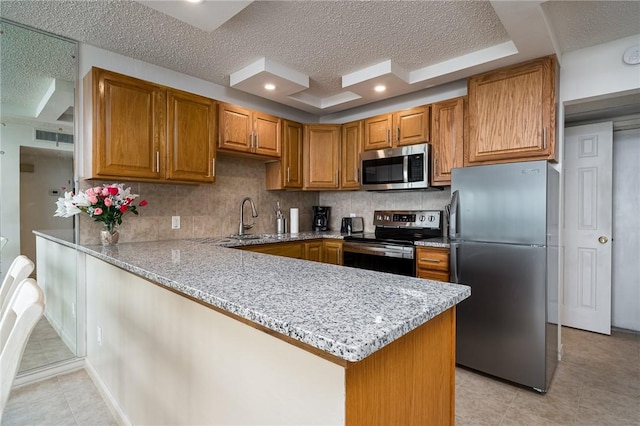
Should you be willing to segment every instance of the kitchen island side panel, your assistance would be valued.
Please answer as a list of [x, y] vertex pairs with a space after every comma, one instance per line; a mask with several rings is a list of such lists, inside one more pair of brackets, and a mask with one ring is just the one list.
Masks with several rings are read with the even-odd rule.
[[91, 256], [87, 256], [87, 361], [95, 371], [99, 383], [131, 424], [217, 424], [342, 425], [345, 421], [345, 372], [344, 368], [266, 334], [204, 306]]

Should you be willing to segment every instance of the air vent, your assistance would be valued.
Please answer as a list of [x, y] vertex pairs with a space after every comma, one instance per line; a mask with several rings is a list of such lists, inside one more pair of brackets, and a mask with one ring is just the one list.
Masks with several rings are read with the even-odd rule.
[[43, 141], [59, 143], [64, 143], [73, 144], [73, 134], [68, 134], [35, 129], [35, 139], [39, 141]]

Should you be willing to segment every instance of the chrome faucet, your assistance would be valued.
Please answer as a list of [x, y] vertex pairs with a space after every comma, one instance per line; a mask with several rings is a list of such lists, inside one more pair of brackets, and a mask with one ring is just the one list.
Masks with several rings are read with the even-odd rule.
[[244, 220], [243, 213], [244, 205], [246, 201], [249, 201], [252, 211], [252, 217], [255, 218], [258, 216], [253, 200], [249, 197], [247, 197], [242, 200], [240, 204], [239, 223], [239, 228], [238, 235], [243, 236], [245, 230], [252, 228], [255, 224], [255, 222], [251, 224], [247, 225], [244, 224]]

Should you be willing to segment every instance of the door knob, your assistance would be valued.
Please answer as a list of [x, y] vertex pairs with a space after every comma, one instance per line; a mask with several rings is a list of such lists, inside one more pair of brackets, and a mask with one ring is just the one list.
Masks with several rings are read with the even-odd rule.
[[608, 242], [608, 238], [605, 236], [600, 236], [598, 239], [598, 241], [602, 244], [604, 244]]

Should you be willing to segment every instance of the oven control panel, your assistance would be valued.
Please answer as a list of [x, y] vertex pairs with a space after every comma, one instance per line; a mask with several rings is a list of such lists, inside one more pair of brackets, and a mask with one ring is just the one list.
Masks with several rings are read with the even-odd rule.
[[382, 210], [374, 212], [374, 226], [399, 227], [425, 228], [438, 229], [442, 229], [442, 216], [443, 212], [439, 210], [422, 210], [418, 211], [396, 210]]

